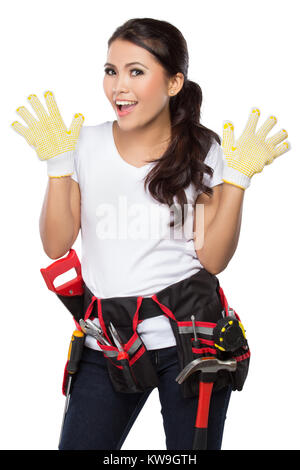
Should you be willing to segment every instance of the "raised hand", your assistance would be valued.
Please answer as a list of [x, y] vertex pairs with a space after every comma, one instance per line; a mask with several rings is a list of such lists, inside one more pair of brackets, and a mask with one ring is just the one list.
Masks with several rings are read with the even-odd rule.
[[11, 124], [14, 130], [25, 138], [28, 143], [36, 150], [38, 158], [43, 161], [47, 159], [48, 165], [48, 175], [53, 177], [64, 176], [68, 174], [72, 174], [74, 170], [74, 151], [84, 119], [83, 115], [79, 113], [75, 114], [69, 130], [65, 126], [54, 97], [52, 91], [46, 91], [44, 95], [48, 110], [48, 114], [37, 97], [38, 96], [31, 94], [28, 99], [38, 118], [37, 120], [24, 106], [19, 107], [16, 111], [24, 120], [28, 124], [28, 128], [16, 121]]
[[223, 181], [245, 189], [249, 186], [253, 175], [262, 171], [265, 165], [272, 163], [274, 159], [291, 149], [289, 142], [284, 142], [280, 145], [277, 145], [287, 138], [288, 134], [286, 130], [282, 129], [273, 136], [266, 139], [267, 135], [277, 122], [276, 116], [270, 116], [260, 128], [256, 131], [257, 122], [261, 112], [256, 108], [252, 108], [247, 124], [242, 134], [236, 142], [234, 138], [234, 126], [230, 121], [226, 121], [223, 126], [223, 136], [222, 145], [224, 156], [224, 162]]

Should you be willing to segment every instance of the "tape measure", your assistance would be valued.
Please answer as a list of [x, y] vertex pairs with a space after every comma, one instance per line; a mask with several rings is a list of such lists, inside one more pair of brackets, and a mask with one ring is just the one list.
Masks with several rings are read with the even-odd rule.
[[247, 346], [247, 340], [245, 335], [245, 331], [242, 323], [235, 318], [228, 316], [223, 318], [218, 321], [216, 326], [213, 332], [215, 344], [215, 347], [222, 351], [228, 351], [232, 352], [238, 349], [243, 346]]

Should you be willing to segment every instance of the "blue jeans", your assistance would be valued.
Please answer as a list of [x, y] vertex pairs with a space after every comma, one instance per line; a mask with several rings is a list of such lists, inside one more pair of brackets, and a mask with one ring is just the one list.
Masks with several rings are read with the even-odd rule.
[[[153, 388], [141, 393], [130, 394], [114, 392], [107, 370], [106, 361], [102, 352], [85, 347], [79, 369], [73, 380], [70, 400], [60, 443], [59, 450], [120, 450], [130, 430]], [[148, 351], [159, 378], [159, 384], [158, 389], [166, 441], [166, 450], [192, 450], [193, 436], [198, 402], [198, 398], [183, 398], [179, 384], [174, 380], [180, 371], [177, 355], [177, 348], [174, 346], [166, 348]], [[231, 387], [227, 387], [212, 393], [208, 426], [208, 450], [220, 450], [221, 446], [225, 419], [231, 393]], [[147, 449], [147, 436], [152, 423], [145, 423], [144, 449]]]

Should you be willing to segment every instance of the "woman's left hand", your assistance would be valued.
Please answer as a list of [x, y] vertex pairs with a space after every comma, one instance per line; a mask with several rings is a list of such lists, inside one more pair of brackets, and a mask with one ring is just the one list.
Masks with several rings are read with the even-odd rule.
[[252, 108], [247, 124], [240, 138], [235, 143], [234, 134], [234, 126], [230, 121], [226, 121], [223, 126], [223, 136], [222, 145], [224, 156], [224, 162], [223, 181], [245, 189], [249, 187], [253, 175], [262, 171], [265, 165], [272, 163], [275, 158], [290, 150], [291, 146], [287, 141], [278, 146], [279, 143], [286, 139], [288, 134], [284, 128], [268, 139], [265, 137], [277, 122], [276, 116], [270, 116], [256, 133], [256, 127], [260, 112], [258, 108]]

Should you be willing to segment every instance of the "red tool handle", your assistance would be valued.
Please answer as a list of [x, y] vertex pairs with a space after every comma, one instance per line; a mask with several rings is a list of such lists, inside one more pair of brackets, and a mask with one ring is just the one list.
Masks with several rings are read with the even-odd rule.
[[214, 382], [205, 382], [199, 381], [199, 393], [198, 406], [195, 427], [194, 435], [193, 450], [206, 450], [207, 446], [207, 431], [209, 411], [211, 395]]
[[[84, 291], [83, 288], [83, 282], [81, 272], [81, 265], [76, 253], [74, 249], [71, 248], [68, 254], [65, 258], [59, 259], [50, 265], [46, 268], [40, 270], [43, 277], [49, 289], [59, 295], [66, 296], [82, 295]], [[67, 282], [60, 286], [55, 287], [53, 283], [55, 278], [73, 268], [76, 269], [77, 277]]]

